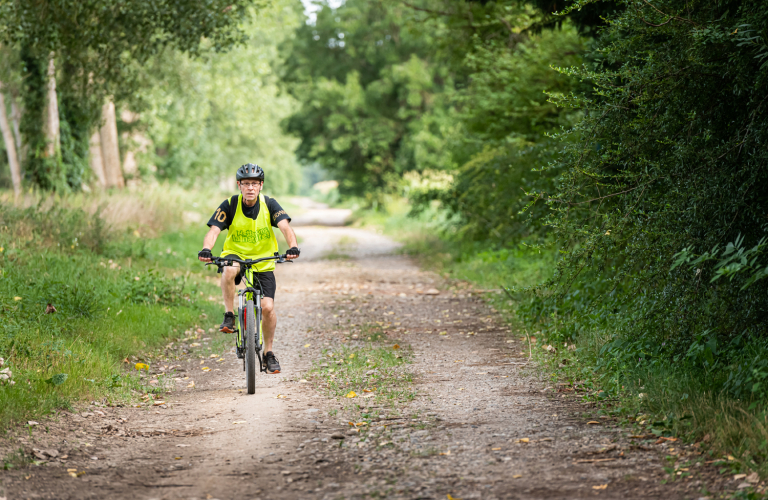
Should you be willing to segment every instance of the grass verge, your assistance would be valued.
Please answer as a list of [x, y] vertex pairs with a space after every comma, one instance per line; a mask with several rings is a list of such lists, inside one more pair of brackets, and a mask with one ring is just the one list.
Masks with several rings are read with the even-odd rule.
[[413, 379], [407, 367], [412, 361], [412, 348], [395, 344], [383, 346], [375, 342], [366, 342], [361, 345], [353, 347], [343, 346], [336, 349], [324, 349], [322, 353], [322, 361], [316, 361], [307, 375], [307, 380], [313, 383], [330, 397], [352, 400], [370, 399], [372, 403], [393, 405], [410, 401], [414, 399]]
[[138, 394], [153, 390], [125, 359], [139, 359], [150, 365], [155, 361], [152, 353], [184, 330], [219, 312], [220, 307], [206, 298], [216, 293], [216, 288], [181, 265], [186, 259], [170, 259], [160, 262], [146, 258], [147, 240], [142, 237], [108, 228], [101, 219], [83, 210], [36, 206], [28, 208], [0, 204], [0, 356], [5, 377], [0, 382], [0, 429], [5, 429], [19, 422], [37, 418], [77, 401], [106, 399], [115, 404], [132, 400]]

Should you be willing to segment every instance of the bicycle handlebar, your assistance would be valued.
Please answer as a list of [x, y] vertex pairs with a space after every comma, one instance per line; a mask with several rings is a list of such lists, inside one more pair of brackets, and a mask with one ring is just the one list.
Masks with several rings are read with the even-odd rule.
[[286, 254], [281, 255], [276, 251], [274, 256], [266, 257], [258, 259], [247, 259], [243, 260], [233, 256], [228, 256], [227, 258], [219, 257], [212, 257], [211, 262], [206, 263], [205, 265], [216, 265], [220, 268], [233, 265], [231, 264], [236, 262], [244, 265], [250, 267], [258, 263], [269, 260], [274, 260], [278, 263], [288, 263], [293, 262], [286, 258]]

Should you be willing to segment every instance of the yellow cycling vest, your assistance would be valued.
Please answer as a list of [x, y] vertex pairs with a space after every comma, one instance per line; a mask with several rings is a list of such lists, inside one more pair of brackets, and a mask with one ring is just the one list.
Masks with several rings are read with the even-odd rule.
[[[244, 260], [249, 259], [256, 259], [271, 256], [278, 251], [278, 244], [270, 222], [269, 210], [264, 200], [264, 195], [260, 194], [258, 200], [260, 206], [258, 215], [255, 220], [247, 217], [242, 213], [242, 195], [238, 196], [236, 213], [233, 220], [228, 229], [228, 235], [224, 243], [223, 250], [220, 256], [235, 255]], [[275, 260], [260, 262], [254, 268], [259, 272], [271, 271], [275, 269]]]

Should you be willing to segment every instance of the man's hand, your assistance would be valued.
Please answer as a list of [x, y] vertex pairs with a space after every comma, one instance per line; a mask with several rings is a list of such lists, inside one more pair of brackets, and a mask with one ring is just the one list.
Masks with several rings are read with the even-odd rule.
[[292, 260], [298, 258], [300, 254], [300, 249], [296, 247], [292, 247], [286, 251], [286, 259], [288, 260]]
[[211, 250], [207, 248], [203, 248], [202, 250], [198, 252], [198, 259], [203, 262], [211, 262], [212, 260], [212, 255]]

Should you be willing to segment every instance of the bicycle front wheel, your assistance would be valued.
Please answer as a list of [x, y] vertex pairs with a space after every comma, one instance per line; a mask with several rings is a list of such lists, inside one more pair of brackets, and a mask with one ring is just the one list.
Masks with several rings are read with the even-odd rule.
[[245, 346], [246, 350], [245, 355], [247, 386], [247, 394], [255, 394], [256, 360], [256, 327], [255, 308], [253, 300], [249, 299], [246, 306], [246, 317]]

